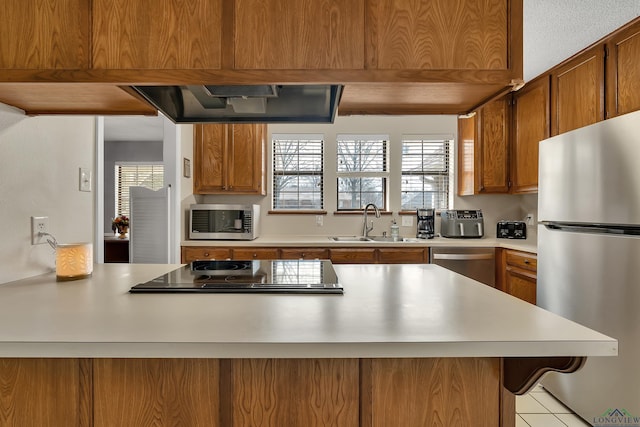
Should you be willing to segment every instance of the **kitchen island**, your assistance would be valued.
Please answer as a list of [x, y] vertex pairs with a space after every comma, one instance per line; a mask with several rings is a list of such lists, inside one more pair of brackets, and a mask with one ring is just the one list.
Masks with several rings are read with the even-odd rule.
[[513, 424], [513, 400], [503, 386], [520, 393], [532, 385], [531, 368], [525, 375], [512, 367], [521, 365], [570, 371], [576, 369], [581, 359], [556, 364], [557, 357], [617, 355], [617, 341], [435, 265], [342, 265], [334, 267], [345, 290], [344, 295], [128, 294], [129, 288], [179, 267], [175, 265], [109, 265], [96, 265], [92, 278], [73, 282], [57, 282], [52, 274], [0, 285], [0, 425], [123, 425], [290, 426], [333, 425], [337, 426], [440, 425], [508, 426]]

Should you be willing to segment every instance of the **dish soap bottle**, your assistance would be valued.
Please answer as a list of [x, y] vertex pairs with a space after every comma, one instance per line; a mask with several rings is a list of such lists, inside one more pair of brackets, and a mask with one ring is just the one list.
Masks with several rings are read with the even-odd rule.
[[391, 231], [391, 237], [395, 240], [397, 240], [399, 237], [399, 227], [397, 224], [395, 219], [393, 219], [392, 222], [390, 229]]

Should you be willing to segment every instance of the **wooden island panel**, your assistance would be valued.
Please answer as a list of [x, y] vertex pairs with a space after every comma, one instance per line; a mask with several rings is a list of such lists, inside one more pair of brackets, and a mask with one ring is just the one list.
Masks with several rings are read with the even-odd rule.
[[314, 426], [357, 427], [359, 423], [359, 359], [242, 359], [232, 361], [233, 405], [233, 427], [250, 426], [267, 426], [310, 427]]
[[93, 359], [94, 427], [119, 426], [200, 426], [215, 427], [219, 426], [219, 360], [215, 359]]
[[492, 427], [498, 425], [500, 409], [500, 360], [493, 358], [430, 358], [426, 359], [373, 359], [363, 370], [363, 377], [370, 373], [371, 389], [371, 422], [361, 424], [374, 427], [395, 426], [461, 426]]
[[87, 417], [91, 410], [87, 411], [87, 384], [83, 382], [86, 378], [83, 374], [81, 359], [0, 359], [0, 426], [37, 427], [82, 426], [88, 425]]

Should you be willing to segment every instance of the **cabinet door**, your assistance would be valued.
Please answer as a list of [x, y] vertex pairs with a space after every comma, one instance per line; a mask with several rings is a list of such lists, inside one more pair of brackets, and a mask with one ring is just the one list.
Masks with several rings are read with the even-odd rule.
[[2, 25], [0, 25], [0, 69], [85, 69], [89, 67], [90, 37], [90, 0], [2, 0], [0, 11]]
[[598, 45], [588, 51], [556, 69], [552, 73], [552, 136], [595, 123], [604, 119], [604, 45]]
[[282, 248], [280, 252], [281, 259], [291, 260], [302, 259], [329, 259], [329, 249], [311, 248]]
[[511, 99], [509, 95], [486, 104], [480, 109], [479, 148], [479, 155], [476, 159], [476, 167], [479, 167], [479, 184], [478, 193], [507, 193], [509, 189], [509, 137], [510, 105]]
[[538, 191], [538, 145], [540, 141], [550, 136], [550, 92], [549, 77], [548, 75], [534, 81], [526, 86], [514, 95], [513, 123], [514, 127], [511, 151], [512, 160], [511, 179], [512, 184], [511, 191], [515, 193], [533, 193]]
[[220, 69], [221, 63], [222, 0], [93, 0], [93, 68], [100, 69]]
[[373, 248], [334, 248], [330, 250], [330, 258], [333, 264], [371, 264], [376, 262], [376, 250]]
[[532, 304], [536, 304], [536, 288], [537, 278], [536, 273], [508, 265], [505, 272], [505, 291], [509, 294]]
[[225, 260], [231, 258], [231, 253], [230, 249], [225, 248], [203, 247], [182, 247], [182, 254], [181, 258], [183, 263], [189, 263], [196, 260], [205, 260], [212, 259]]
[[266, 190], [264, 182], [266, 125], [262, 124], [235, 124], [230, 126], [230, 132], [232, 132], [228, 146], [227, 174], [228, 178], [227, 190], [236, 193], [259, 194], [264, 195]]
[[612, 117], [640, 109], [640, 20], [634, 24], [615, 35], [607, 44], [608, 53], [607, 64], [607, 117]]
[[458, 196], [474, 195], [476, 191], [475, 157], [477, 138], [476, 114], [470, 117], [458, 118]]
[[234, 69], [364, 69], [364, 0], [235, 0], [234, 18], [235, 22]]
[[507, 69], [509, 65], [508, 51], [509, 29], [508, 0], [487, 0], [480, 2], [476, 0], [451, 1], [445, 0], [425, 0], [417, 2], [411, 2], [404, 0], [375, 0], [367, 2], [367, 68], [380, 69], [413, 69], [420, 70], [453, 69], [502, 70]]
[[212, 124], [204, 125], [194, 125], [194, 194], [203, 194], [221, 192], [225, 190], [227, 185], [225, 163], [225, 156], [228, 139], [227, 125]]

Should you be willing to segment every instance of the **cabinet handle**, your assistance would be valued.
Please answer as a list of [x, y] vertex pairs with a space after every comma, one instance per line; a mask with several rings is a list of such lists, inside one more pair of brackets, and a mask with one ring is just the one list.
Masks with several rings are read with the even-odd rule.
[[257, 258], [257, 254], [255, 253], [253, 253], [253, 258]]
[[524, 262], [524, 264], [530, 264], [530, 261], [527, 259], [525, 259]]
[[209, 255], [208, 251], [207, 253], [206, 251], [204, 254], [205, 257], [208, 257]]

